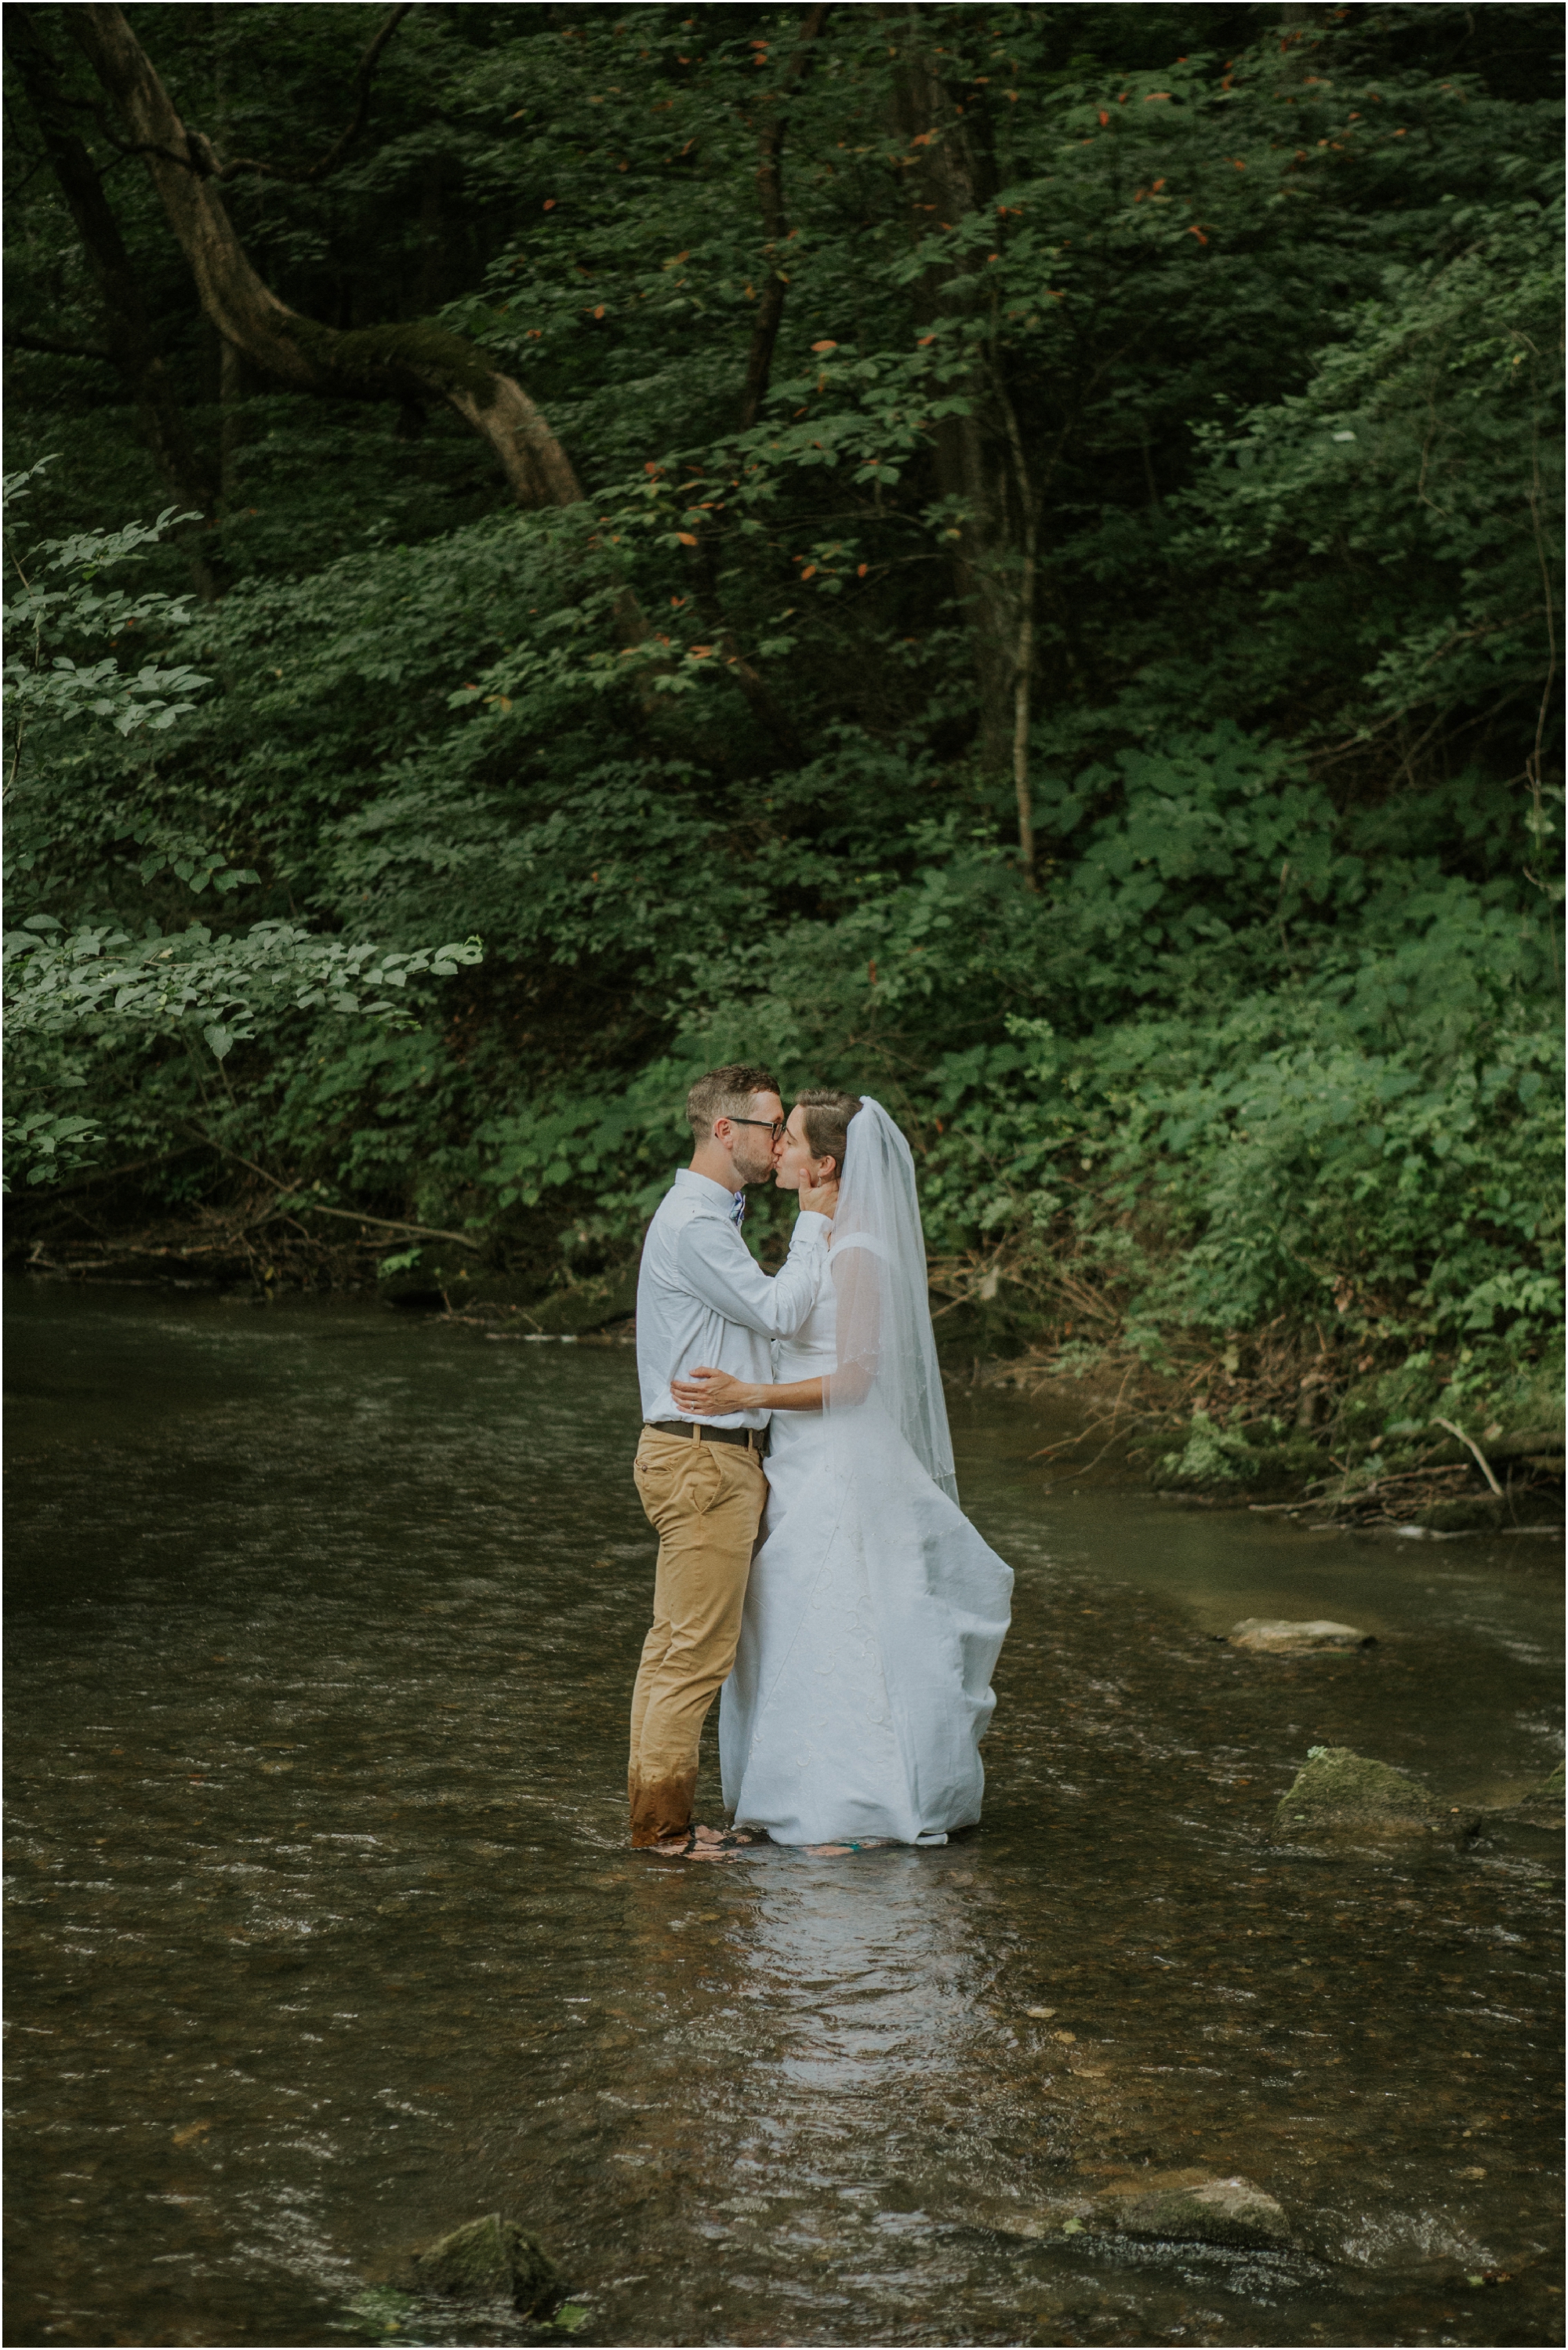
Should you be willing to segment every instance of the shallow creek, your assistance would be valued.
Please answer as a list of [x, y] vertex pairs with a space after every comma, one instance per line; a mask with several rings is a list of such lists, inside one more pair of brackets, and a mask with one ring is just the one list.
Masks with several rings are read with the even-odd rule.
[[[13, 1283], [10, 1313], [11, 2343], [40, 2345], [524, 2341], [521, 2319], [401, 2313], [374, 2291], [409, 2248], [496, 2208], [536, 2232], [565, 2268], [590, 2344], [1555, 2344], [1556, 1852], [1540, 1832], [1338, 1853], [1272, 1842], [1272, 1812], [1311, 1744], [1347, 1744], [1418, 1773], [1449, 1804], [1509, 1800], [1557, 1759], [1561, 1553], [1549, 1538], [1376, 1541], [1075, 1483], [1028, 1459], [1056, 1432], [1036, 1405], [955, 1389], [952, 1414], [965, 1505], [1018, 1573], [981, 1830], [941, 1849], [687, 1866], [623, 1849], [623, 1716], [650, 1594], [653, 1545], [628, 1473], [639, 1412], [628, 1347], [509, 1343], [351, 1304], [247, 1304]], [[1296, 2249], [1252, 2255], [1106, 2238], [1094, 2222], [1116, 2189], [1188, 2171], [1250, 2178], [1286, 2207]], [[1377, 1636], [1366, 1652], [1301, 1659], [1241, 1656], [1214, 1638], [1241, 1616], [1338, 1617]]]

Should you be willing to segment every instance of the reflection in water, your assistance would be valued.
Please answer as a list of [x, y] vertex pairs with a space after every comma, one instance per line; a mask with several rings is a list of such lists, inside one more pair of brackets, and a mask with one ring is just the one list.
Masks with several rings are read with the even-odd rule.
[[[876, 1850], [837, 1861], [774, 1849], [732, 1867], [686, 1867], [622, 1849], [623, 1715], [650, 1590], [651, 1544], [627, 1473], [637, 1413], [629, 1352], [504, 1346], [353, 1307], [276, 1309], [23, 1288], [14, 1315], [11, 1693], [14, 2341], [294, 2344], [385, 2336], [385, 2307], [356, 2302], [405, 2249], [481, 2210], [511, 2210], [556, 2249], [603, 2343], [1555, 2342], [1562, 2327], [1542, 2265], [1555, 2208], [1539, 2101], [1551, 2073], [1552, 1877], [1542, 1837], [1332, 1856], [1271, 1844], [1268, 1817], [1307, 1743], [1353, 1743], [1420, 1773], [1450, 1801], [1515, 1791], [1551, 1760], [1557, 1586], [1547, 1545], [1382, 1546], [1243, 1517], [1175, 1517], [1137, 1495], [1047, 1496], [1023, 1460], [1042, 1436], [1020, 1410], [984, 1398], [954, 1412], [966, 1499], [1019, 1576], [981, 1832], [938, 1851]], [[1292, 2252], [1242, 2256], [1110, 2240], [1096, 2230], [1122, 2189], [1219, 2171], [1257, 2180], [1298, 2222]], [[1308, 1661], [1243, 1659], [1209, 1637], [1241, 1614], [1334, 1615], [1377, 1632], [1376, 1651]], [[493, 2313], [412, 2315], [402, 2340], [504, 2342], [524, 2329]]]

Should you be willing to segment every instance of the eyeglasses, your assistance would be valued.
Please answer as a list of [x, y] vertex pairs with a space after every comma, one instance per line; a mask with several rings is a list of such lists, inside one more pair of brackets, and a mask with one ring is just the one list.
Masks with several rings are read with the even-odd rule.
[[775, 1142], [782, 1137], [785, 1130], [785, 1121], [783, 1118], [771, 1122], [746, 1118], [732, 1118], [727, 1121], [732, 1124], [739, 1124], [764, 1128]]

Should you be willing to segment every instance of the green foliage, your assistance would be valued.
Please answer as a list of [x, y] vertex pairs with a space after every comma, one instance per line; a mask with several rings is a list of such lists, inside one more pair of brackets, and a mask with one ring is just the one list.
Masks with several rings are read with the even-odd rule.
[[138, 1026], [164, 1030], [195, 1025], [220, 1063], [270, 1014], [286, 1008], [396, 1018], [400, 1008], [386, 991], [406, 989], [410, 977], [427, 972], [444, 978], [482, 958], [478, 940], [410, 951], [393, 951], [317, 938], [281, 921], [256, 922], [243, 937], [222, 938], [196, 922], [171, 935], [154, 929], [138, 940], [123, 931], [83, 926], [67, 936], [53, 917], [34, 913], [5, 941], [8, 1024], [12, 1036], [117, 1036]]
[[1259, 1475], [1259, 1455], [1240, 1434], [1216, 1425], [1206, 1412], [1195, 1411], [1186, 1442], [1180, 1452], [1165, 1455], [1159, 1462], [1159, 1474], [1172, 1486], [1202, 1489], [1251, 1483]]
[[[102, 527], [165, 504], [113, 376], [57, 353], [17, 354], [13, 442], [49, 549], [9, 620], [26, 742], [13, 834], [21, 1036], [49, 1063], [32, 1167], [79, 1147], [79, 1118], [137, 1154], [199, 1131], [375, 1212], [475, 1229], [576, 1275], [624, 1262], [684, 1142], [678, 1111], [690, 1076], [715, 1058], [771, 1056], [784, 1079], [875, 1090], [915, 1139], [929, 1236], [1075, 1347], [1127, 1338], [1155, 1362], [1277, 1322], [1432, 1398], [1533, 1396], [1558, 1315], [1558, 908], [1559, 122], [1537, 8], [1387, 5], [1282, 32], [1247, 9], [941, 7], [899, 21], [832, 11], [788, 99], [780, 165], [786, 233], [769, 249], [756, 205], [758, 147], [801, 35], [800, 12], [416, 10], [384, 53], [370, 136], [322, 182], [225, 182], [239, 236], [281, 298], [376, 359], [411, 342], [473, 389], [472, 345], [514, 372], [573, 459], [585, 505], [518, 513], [457, 416], [314, 402], [219, 373], [185, 268], [146, 182], [119, 168], [111, 192], [214, 493], [199, 533], [224, 592], [193, 599], [176, 509], [138, 533]], [[301, 158], [335, 138], [365, 27], [347, 6], [192, 11], [150, 5], [136, 26], [187, 113], [229, 152]], [[45, 170], [13, 200], [16, 298], [57, 342], [100, 340], [96, 294]], [[1028, 754], [1039, 887], [1019, 869], [1012, 754], [1011, 641], [1035, 560]], [[769, 280], [784, 292], [768, 395], [748, 421], [742, 393]]]
[[[145, 638], [189, 625], [188, 598], [99, 589], [99, 575], [163, 536], [168, 514], [151, 526], [82, 532], [34, 551], [9, 549], [23, 589], [5, 609], [9, 777], [22, 884], [13, 896], [35, 908], [5, 931], [4, 963], [7, 1086], [27, 1106], [5, 1116], [8, 1170], [19, 1153], [33, 1184], [86, 1162], [99, 1120], [50, 1100], [63, 1088], [88, 1090], [91, 1059], [118, 1064], [143, 1038], [199, 1033], [217, 1062], [285, 1014], [327, 1012], [416, 1026], [394, 995], [424, 972], [443, 979], [481, 960], [480, 941], [403, 951], [311, 935], [301, 927], [273, 919], [229, 937], [194, 921], [170, 931], [145, 913], [139, 936], [109, 916], [66, 926], [36, 902], [53, 844], [44, 827], [60, 824], [67, 796], [91, 762], [93, 734], [78, 748], [81, 721], [108, 720], [111, 739], [166, 731], [194, 706], [168, 696], [202, 688], [209, 679], [157, 655], [132, 672], [109, 658], [83, 665], [54, 646], [107, 638], [112, 650], [134, 628]], [[223, 895], [259, 879], [213, 850], [145, 820], [132, 820], [117, 837], [149, 849], [134, 870], [145, 905], [148, 886], [165, 872], [198, 893], [211, 884]], [[26, 476], [6, 484], [12, 501], [26, 494]]]

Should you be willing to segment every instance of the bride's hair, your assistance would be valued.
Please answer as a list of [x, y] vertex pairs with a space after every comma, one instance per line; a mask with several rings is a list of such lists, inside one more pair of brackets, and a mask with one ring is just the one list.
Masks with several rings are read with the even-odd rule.
[[848, 1123], [861, 1109], [860, 1096], [826, 1089], [811, 1089], [797, 1094], [794, 1106], [802, 1109], [805, 1139], [814, 1159], [833, 1158], [837, 1176], [843, 1177]]

